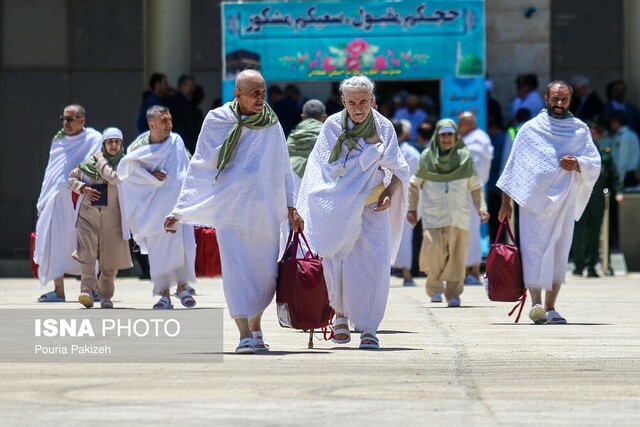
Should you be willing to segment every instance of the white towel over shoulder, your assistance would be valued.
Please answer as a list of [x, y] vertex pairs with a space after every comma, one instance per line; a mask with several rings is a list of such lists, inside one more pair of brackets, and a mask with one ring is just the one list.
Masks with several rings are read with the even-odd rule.
[[37, 204], [38, 220], [36, 227], [37, 236], [33, 260], [39, 265], [38, 274], [41, 286], [45, 285], [50, 281], [62, 276], [66, 273], [75, 274], [80, 274], [80, 266], [71, 256], [76, 247], [76, 240], [75, 217], [69, 185], [69, 173], [89, 156], [100, 150], [102, 142], [102, 135], [94, 129], [86, 128], [76, 135], [62, 137], [53, 141], [51, 146], [49, 159]]
[[289, 160], [285, 137], [280, 124], [257, 130], [252, 130], [244, 127], [232, 157], [215, 182], [219, 152], [230, 128], [238, 121], [231, 107], [231, 102], [209, 112], [205, 119], [189, 169], [179, 198], [171, 213], [183, 222], [220, 228], [226, 225], [248, 230], [277, 241], [281, 224], [287, 220], [287, 206], [295, 206], [293, 174]]
[[[507, 193], [517, 204], [537, 213], [551, 212], [563, 205], [563, 201], [570, 193], [570, 186], [577, 184], [575, 212], [575, 221], [580, 218], [590, 197], [593, 186], [599, 175], [601, 164], [600, 156], [586, 124], [576, 118], [555, 119], [549, 116], [545, 110], [524, 124], [516, 136], [512, 150], [504, 170], [496, 185]], [[563, 170], [558, 162], [564, 155], [572, 155], [577, 158], [580, 166], [580, 172]]]
[[[341, 113], [336, 113], [326, 120], [309, 158], [298, 197], [299, 212], [305, 221], [305, 232], [315, 250], [322, 256], [328, 258], [345, 255], [349, 253], [361, 232], [363, 211], [367, 199], [373, 188], [383, 182], [388, 186], [392, 175], [396, 175], [402, 182], [402, 188], [393, 195], [390, 211], [391, 242], [389, 258], [392, 263], [398, 251], [407, 205], [407, 192], [409, 176], [409, 168], [399, 148], [393, 125], [376, 110], [372, 110], [378, 135], [381, 141], [376, 144], [367, 144], [362, 138], [350, 153], [347, 144], [343, 144], [339, 159], [332, 163], [328, 162], [331, 151], [341, 132]], [[332, 174], [338, 167], [346, 167], [347, 173], [337, 181], [332, 180]]]

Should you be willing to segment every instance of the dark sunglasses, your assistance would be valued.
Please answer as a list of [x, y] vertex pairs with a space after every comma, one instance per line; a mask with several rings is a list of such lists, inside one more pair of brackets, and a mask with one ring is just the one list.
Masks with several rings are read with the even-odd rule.
[[82, 116], [65, 116], [61, 115], [59, 117], [61, 121], [71, 122], [77, 119], [82, 118]]

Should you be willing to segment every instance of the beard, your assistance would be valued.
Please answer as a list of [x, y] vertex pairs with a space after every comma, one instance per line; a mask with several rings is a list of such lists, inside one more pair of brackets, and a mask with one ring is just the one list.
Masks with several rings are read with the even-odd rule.
[[562, 107], [555, 107], [555, 108], [549, 105], [546, 106], [547, 110], [551, 116], [552, 117], [556, 119], [561, 119], [565, 117], [567, 112], [567, 109]]

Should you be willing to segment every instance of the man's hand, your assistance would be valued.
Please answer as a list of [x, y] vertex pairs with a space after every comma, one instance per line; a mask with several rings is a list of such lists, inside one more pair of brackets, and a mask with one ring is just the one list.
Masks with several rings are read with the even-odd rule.
[[481, 223], [487, 223], [490, 218], [490, 214], [486, 211], [481, 211], [479, 214], [481, 219]]
[[99, 151], [92, 156], [98, 161], [104, 158], [104, 155], [102, 151]]
[[288, 207], [288, 218], [294, 232], [304, 232], [304, 221], [297, 211], [295, 207]]
[[415, 211], [408, 211], [407, 214], [407, 220], [410, 224], [415, 226], [417, 223], [417, 212]]
[[499, 222], [503, 222], [506, 220], [511, 220], [513, 209], [511, 205], [511, 198], [507, 195], [503, 193], [501, 206], [498, 214], [498, 218]]
[[374, 209], [374, 211], [380, 212], [390, 208], [391, 204], [391, 192], [390, 187], [392, 186], [388, 186], [380, 195], [376, 206]]
[[580, 172], [580, 169], [579, 164], [577, 158], [571, 155], [565, 155], [567, 156], [563, 156], [560, 160], [560, 165], [562, 169], [569, 171], [575, 171], [573, 170]]
[[85, 185], [82, 189], [81, 191], [83, 195], [91, 201], [96, 201], [100, 199], [101, 192], [98, 190], [92, 188], [87, 185]]
[[151, 172], [154, 177], [160, 181], [164, 181], [165, 180], [167, 175], [165, 172], [159, 171], [153, 171], [155, 172]]
[[172, 234], [176, 233], [176, 226], [179, 221], [179, 219], [170, 215], [168, 216], [167, 216], [164, 223], [164, 227], [165, 231]]

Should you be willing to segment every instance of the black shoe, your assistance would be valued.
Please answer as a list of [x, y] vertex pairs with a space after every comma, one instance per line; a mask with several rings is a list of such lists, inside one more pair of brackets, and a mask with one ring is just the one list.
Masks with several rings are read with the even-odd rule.
[[572, 275], [582, 277], [583, 275], [583, 268], [575, 268]]
[[597, 273], [593, 267], [589, 267], [587, 271], [587, 277], [593, 278], [597, 278], [600, 277]]
[[610, 267], [609, 266], [607, 273], [606, 271], [605, 275], [610, 276], [614, 276], [615, 273], [614, 272], [612, 268]]

